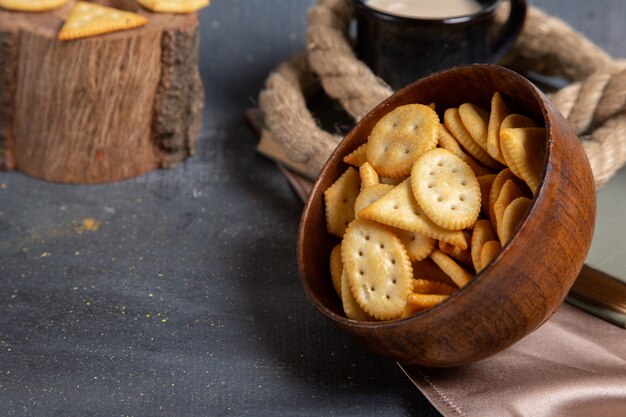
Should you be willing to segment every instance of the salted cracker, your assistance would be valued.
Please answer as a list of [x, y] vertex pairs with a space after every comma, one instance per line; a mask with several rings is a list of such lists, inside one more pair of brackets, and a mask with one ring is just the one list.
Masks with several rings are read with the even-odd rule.
[[441, 269], [444, 272], [453, 280], [460, 289], [467, 284], [474, 276], [463, 268], [449, 256], [437, 249], [435, 249], [429, 256]]
[[510, 115], [510, 110], [502, 98], [501, 93], [497, 92], [492, 96], [491, 105], [491, 110], [489, 118], [487, 137], [487, 151], [493, 158], [506, 165], [506, 163], [500, 147], [500, 138], [499, 133], [501, 124], [506, 117]]
[[358, 172], [354, 167], [349, 167], [324, 193], [327, 231], [335, 236], [342, 237], [348, 224], [355, 218], [354, 207], [355, 202], [360, 190], [360, 177]]
[[210, 0], [137, 0], [143, 7], [152, 11], [160, 13], [192, 13], [210, 5]]
[[62, 6], [68, 2], [68, 0], [0, 0], [0, 7], [8, 10], [24, 12], [42, 12], [52, 10], [58, 8]]
[[364, 143], [343, 158], [343, 161], [355, 167], [359, 167], [366, 162], [366, 155], [367, 143]]
[[490, 113], [472, 103], [465, 103], [458, 107], [459, 115], [464, 126], [474, 140], [483, 150], [487, 151], [488, 126]]
[[123, 30], [135, 28], [145, 25], [149, 20], [145, 17], [138, 14], [96, 4], [82, 1], [77, 1], [71, 12], [58, 33], [57, 38], [63, 41], [71, 40]]
[[495, 169], [500, 169], [501, 165], [498, 161], [494, 159], [474, 140], [463, 124], [457, 108], [448, 108], [444, 114], [444, 122], [449, 131], [463, 147], [468, 152], [479, 161], [488, 167]]
[[373, 167], [368, 162], [364, 162], [359, 168], [359, 173], [361, 181], [361, 189], [374, 185], [379, 184], [380, 182], [379, 176]]
[[482, 165], [475, 159], [463, 150], [444, 124], [441, 124], [438, 139], [438, 146], [449, 151], [467, 163], [477, 176], [490, 174], [492, 171]]
[[432, 222], [419, 206], [411, 190], [410, 179], [407, 179], [388, 192], [382, 197], [364, 209], [359, 212], [360, 218], [368, 219], [400, 229], [416, 233], [439, 240], [442, 240], [462, 248], [467, 248], [467, 243], [462, 232], [458, 230], [454, 231], [445, 229]]
[[531, 199], [524, 197], [518, 197], [510, 202], [504, 211], [498, 227], [498, 234], [502, 245], [505, 245], [509, 241], [518, 225], [519, 225], [526, 215], [526, 214], [532, 203]]
[[360, 217], [360, 211], [367, 207], [394, 188], [392, 185], [384, 184], [376, 184], [365, 188], [362, 188], [354, 203], [354, 210], [356, 218]]
[[421, 208], [436, 225], [449, 230], [460, 230], [472, 225], [478, 217], [481, 205], [481, 198], [480, 187], [474, 173], [467, 164], [447, 150], [438, 148], [428, 152], [419, 157], [411, 170], [411, 187], [416, 200]]
[[524, 180], [534, 195], [537, 192], [539, 185], [544, 163], [546, 144], [546, 133], [544, 128], [512, 128], [501, 130], [500, 135], [501, 146], [504, 157], [511, 170], [515, 175]]
[[385, 226], [372, 221], [357, 219], [351, 223], [346, 232], [342, 242], [342, 259], [346, 276], [353, 296], [364, 311], [379, 320], [387, 320], [400, 317], [405, 306], [406, 298], [411, 291], [413, 274], [411, 263], [402, 242]]
[[477, 273], [486, 267], [498, 254], [501, 250], [501, 246], [500, 242], [493, 240], [484, 243], [481, 249], [480, 256], [480, 264], [481, 262], [480, 268]]
[[337, 294], [341, 299], [341, 282], [343, 270], [343, 264], [341, 258], [341, 244], [338, 244], [332, 249], [330, 257], [330, 270], [333, 286]]
[[490, 221], [488, 220], [478, 220], [474, 226], [471, 239], [470, 249], [474, 269], [478, 272], [482, 269], [481, 252], [482, 248], [487, 241], [496, 241], [498, 239]]
[[439, 120], [437, 114], [427, 106], [419, 104], [410, 104], [397, 107], [381, 118], [374, 127], [368, 139], [367, 152], [367, 159], [381, 176], [397, 178], [408, 175], [415, 160], [422, 154], [436, 147], [439, 127]]

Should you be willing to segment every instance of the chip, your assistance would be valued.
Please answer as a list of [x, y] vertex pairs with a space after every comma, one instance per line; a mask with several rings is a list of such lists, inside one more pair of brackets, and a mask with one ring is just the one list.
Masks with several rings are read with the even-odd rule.
[[474, 173], [468, 165], [450, 152], [444, 149], [436, 149], [421, 155], [415, 163], [411, 172], [411, 186], [414, 196], [420, 207], [436, 225], [449, 230], [460, 230], [472, 225], [478, 217], [481, 205], [480, 187]]
[[368, 139], [367, 152], [367, 159], [380, 175], [395, 178], [409, 175], [414, 161], [422, 154], [436, 147], [439, 130], [439, 120], [437, 114], [430, 107], [419, 104], [410, 104], [395, 108], [379, 120], [374, 127]]

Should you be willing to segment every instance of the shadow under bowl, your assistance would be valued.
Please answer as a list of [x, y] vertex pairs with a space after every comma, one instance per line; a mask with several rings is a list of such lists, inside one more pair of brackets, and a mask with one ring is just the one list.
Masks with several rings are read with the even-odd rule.
[[[317, 309], [341, 329], [357, 338], [367, 348], [407, 365], [447, 367], [471, 363], [492, 355], [516, 342], [533, 331], [550, 318], [562, 303], [582, 267], [591, 243], [595, 221], [595, 188], [591, 168], [578, 138], [558, 111], [533, 84], [513, 71], [498, 66], [477, 64], [455, 68], [421, 79], [394, 94], [371, 111], [348, 133], [324, 166], [304, 208], [299, 231], [297, 252], [299, 273], [306, 293]], [[493, 261], [468, 284], [441, 304], [409, 318], [383, 322], [360, 322], [346, 318], [330, 277], [329, 258], [331, 250], [340, 240], [326, 232], [323, 192], [349, 167], [342, 161], [344, 156], [366, 141], [370, 132], [378, 120], [397, 106], [413, 103], [435, 103], [439, 113], [468, 101], [489, 110], [492, 96], [498, 90], [512, 110], [544, 123], [546, 130], [546, 154], [541, 182], [530, 209], [513, 236]]]

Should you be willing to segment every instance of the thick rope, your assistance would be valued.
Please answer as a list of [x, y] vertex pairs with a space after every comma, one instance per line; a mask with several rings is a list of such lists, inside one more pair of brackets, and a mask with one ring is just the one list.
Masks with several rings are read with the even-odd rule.
[[[307, 176], [315, 178], [319, 170], [334, 148], [339, 138], [319, 129], [305, 105], [302, 79], [313, 80], [316, 73], [326, 93], [340, 102], [346, 111], [358, 120], [392, 93], [391, 89], [354, 55], [348, 31], [353, 12], [352, 0], [319, 0], [308, 14], [307, 51], [308, 67], [302, 55], [282, 66], [269, 77], [261, 97], [261, 108], [265, 112], [266, 124], [284, 148], [289, 158], [307, 164]], [[547, 15], [536, 8], [530, 7], [524, 28], [504, 62], [508, 66], [521, 71], [534, 71], [541, 74], [564, 77], [573, 83], [551, 95], [551, 100], [581, 136], [596, 179], [596, 186], [601, 187], [626, 161], [626, 61], [615, 61], [605, 52], [558, 18]], [[496, 19], [501, 25], [508, 15], [508, 7], [502, 7]]]

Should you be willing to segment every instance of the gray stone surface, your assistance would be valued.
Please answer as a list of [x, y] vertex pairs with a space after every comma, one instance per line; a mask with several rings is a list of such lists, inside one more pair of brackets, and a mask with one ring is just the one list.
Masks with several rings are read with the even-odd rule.
[[[321, 317], [306, 300], [298, 279], [295, 263], [295, 238], [302, 205], [275, 167], [253, 150], [257, 139], [245, 123], [243, 111], [253, 104], [268, 72], [278, 63], [304, 46], [305, 12], [312, 1], [248, 0], [215, 0], [202, 14], [201, 69], [208, 99], [197, 155], [173, 170], [157, 171], [132, 180], [98, 186], [71, 186], [46, 183], [17, 173], [0, 173], [0, 416], [23, 416], [384, 415], [439, 416], [392, 362], [367, 352]], [[626, 56], [625, 3], [620, 0], [594, 2], [545, 0], [534, 2], [569, 21], [615, 55]], [[85, 230], [84, 219], [98, 220], [98, 230]]]

